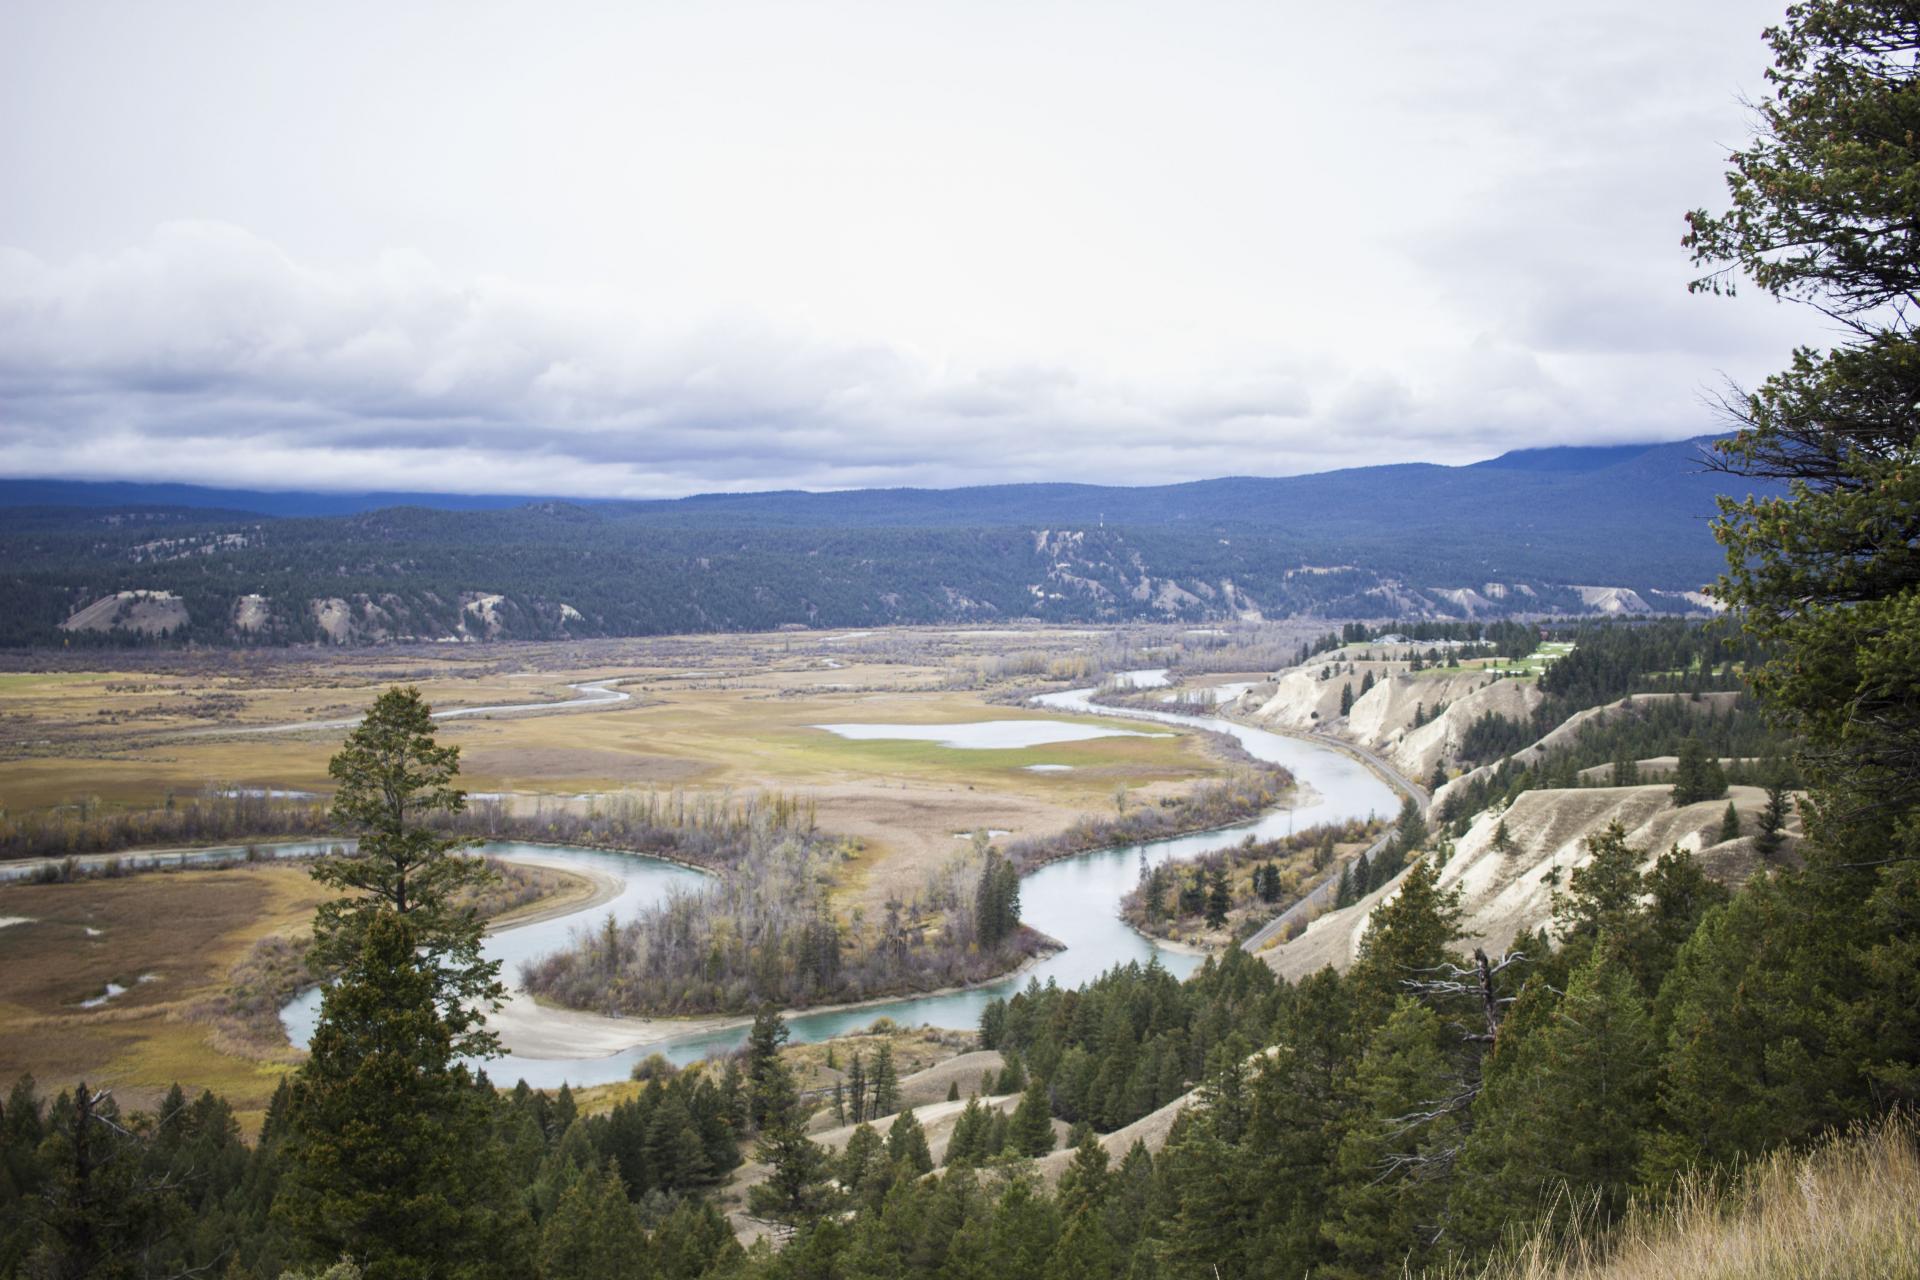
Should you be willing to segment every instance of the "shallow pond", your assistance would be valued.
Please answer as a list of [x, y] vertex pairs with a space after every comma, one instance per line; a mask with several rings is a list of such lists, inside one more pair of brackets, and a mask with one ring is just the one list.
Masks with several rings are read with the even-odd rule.
[[948, 748], [974, 750], [1004, 750], [1115, 737], [1163, 737], [1168, 735], [1066, 721], [1028, 719], [928, 725], [865, 723], [824, 724], [812, 726], [851, 740], [893, 740], [933, 742]]

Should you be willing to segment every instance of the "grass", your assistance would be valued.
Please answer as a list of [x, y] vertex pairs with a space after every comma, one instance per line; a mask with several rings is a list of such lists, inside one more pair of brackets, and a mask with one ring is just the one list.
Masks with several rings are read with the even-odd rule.
[[[305, 867], [260, 864], [228, 869], [154, 872], [117, 879], [0, 887], [0, 915], [26, 917], [30, 922], [0, 929], [0, 1086], [28, 1072], [49, 1090], [80, 1081], [116, 1090], [125, 1105], [150, 1106], [176, 1081], [190, 1091], [210, 1088], [231, 1100], [245, 1126], [253, 1126], [296, 1055], [271, 1041], [278, 1032], [276, 988], [259, 1009], [221, 1007], [236, 968], [273, 988], [274, 938], [306, 931], [316, 905], [332, 893], [309, 878]], [[580, 877], [544, 870], [527, 874], [523, 892], [499, 895], [499, 905], [507, 905], [529, 888], [554, 893], [592, 892]], [[109, 981], [128, 987], [127, 993], [91, 1010], [79, 1003], [100, 994]], [[522, 913], [547, 904], [518, 901]]]
[[1909, 1114], [1834, 1137], [1807, 1151], [1782, 1151], [1761, 1160], [1731, 1180], [1691, 1179], [1664, 1205], [1636, 1210], [1611, 1233], [1595, 1233], [1579, 1229], [1542, 1232], [1477, 1273], [1449, 1272], [1482, 1280], [1794, 1280], [1817, 1276], [1833, 1280], [1890, 1280], [1920, 1276], [1920, 1131]]
[[1118, 778], [1141, 781], [1180, 778], [1213, 771], [1193, 751], [1184, 734], [1147, 737], [1116, 737], [1012, 749], [958, 749], [931, 742], [894, 739], [851, 740], [817, 730], [826, 743], [807, 742], [802, 749], [825, 765], [881, 773], [891, 777], [913, 774], [944, 782], [987, 782], [999, 785], [1028, 784], [1039, 790], [1062, 779], [1028, 774], [1028, 765], [1063, 764], [1072, 766], [1075, 774], [1096, 775], [1098, 782], [1062, 775], [1104, 800], [1110, 796], [1112, 784]]
[[[1074, 743], [1020, 753], [973, 752], [906, 743], [856, 744], [809, 726], [843, 720], [926, 723], [1047, 716], [1038, 712], [983, 704], [976, 696], [924, 688], [934, 670], [909, 666], [878, 673], [890, 687], [795, 689], [792, 670], [761, 670], [720, 682], [673, 681], [665, 671], [597, 664], [552, 670], [502, 672], [502, 666], [543, 659], [539, 652], [518, 649], [462, 680], [462, 664], [422, 658], [418, 677], [430, 701], [449, 706], [563, 698], [567, 682], [630, 672], [635, 702], [564, 715], [461, 719], [442, 724], [441, 737], [463, 749], [464, 782], [472, 789], [566, 796], [626, 788], [748, 788], [814, 785], [877, 772], [1074, 798], [1075, 807], [1098, 799], [1115, 781], [1189, 778], [1216, 771], [1200, 750], [1162, 739], [1110, 739], [1092, 752]], [[181, 736], [183, 731], [350, 716], [368, 703], [381, 684], [368, 678], [368, 658], [328, 654], [259, 670], [229, 664], [214, 672], [13, 673], [0, 677], [0, 712], [16, 745], [5, 762], [0, 801], [17, 811], [95, 800], [108, 806], [149, 807], [213, 783], [329, 790], [326, 765], [342, 734], [331, 730], [291, 735]], [[1082, 763], [1106, 777], [1026, 774], [1022, 764]], [[194, 714], [195, 696], [212, 693], [238, 701], [238, 711]], [[732, 640], [723, 637], [687, 660], [721, 667]]]
[[1436, 679], [1462, 675], [1498, 673], [1508, 678], [1523, 679], [1536, 679], [1550, 666], [1573, 650], [1573, 642], [1544, 642], [1531, 654], [1516, 660], [1507, 660], [1499, 658], [1471, 659], [1464, 663], [1427, 667], [1411, 674], [1417, 679]]
[[[870, 1061], [882, 1041], [892, 1046], [897, 1076], [902, 1079], [978, 1048], [974, 1034], [925, 1027], [900, 1028], [881, 1018], [872, 1027], [824, 1041], [784, 1045], [779, 1054], [801, 1092], [820, 1096], [808, 1099], [811, 1106], [830, 1106], [824, 1094], [836, 1082], [844, 1082], [854, 1053]], [[647, 1087], [642, 1081], [630, 1080], [572, 1090], [582, 1114], [601, 1114], [640, 1095]], [[695, 1062], [684, 1069], [698, 1073], [709, 1072], [717, 1084], [721, 1069]], [[977, 1079], [961, 1085], [962, 1096], [979, 1086]], [[827, 1066], [829, 1055], [834, 1059], [835, 1067]]]
[[[303, 925], [323, 895], [300, 868], [261, 865], [227, 870], [159, 873], [62, 885], [11, 885], [0, 891], [0, 914], [26, 916], [32, 922], [0, 929], [0, 1081], [30, 1072], [47, 1088], [61, 1088], [80, 1079], [119, 1090], [124, 1103], [147, 1106], [175, 1081], [190, 1089], [211, 1088], [228, 1096], [242, 1113], [261, 1110], [287, 1067], [221, 1053], [211, 1045], [212, 1028], [189, 1017], [191, 1007], [223, 984], [228, 970], [262, 935]], [[79, 1001], [98, 995], [110, 980], [129, 987], [126, 994], [95, 1009], [79, 1009]]]

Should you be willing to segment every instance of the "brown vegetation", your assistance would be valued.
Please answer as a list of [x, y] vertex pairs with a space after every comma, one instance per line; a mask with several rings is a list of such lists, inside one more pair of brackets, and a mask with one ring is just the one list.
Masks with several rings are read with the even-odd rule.
[[1248, 766], [1221, 780], [1203, 784], [1183, 795], [1162, 797], [1157, 804], [1133, 806], [1112, 814], [1084, 814], [1060, 833], [1012, 841], [1006, 848], [1007, 856], [1024, 871], [1083, 852], [1145, 842], [1229, 825], [1253, 817], [1276, 805], [1294, 783], [1290, 773], [1276, 766]]
[[[1216, 948], [1245, 937], [1301, 899], [1338, 861], [1371, 843], [1381, 824], [1352, 820], [1345, 823], [1319, 825], [1261, 843], [1250, 836], [1240, 844], [1186, 862], [1158, 866], [1158, 908], [1154, 908], [1154, 876], [1148, 875], [1122, 900], [1121, 915], [1131, 926], [1151, 936]], [[1230, 896], [1224, 924], [1208, 925], [1205, 898], [1216, 873], [1224, 875]]]
[[1719, 1280], [1795, 1280], [1814, 1276], [1846, 1280], [1872, 1280], [1920, 1274], [1920, 1134], [1911, 1115], [1895, 1115], [1874, 1126], [1830, 1138], [1808, 1151], [1780, 1150], [1727, 1178], [1699, 1172], [1685, 1180], [1675, 1195], [1656, 1205], [1640, 1206], [1612, 1231], [1592, 1231], [1577, 1207], [1480, 1270], [1442, 1272], [1451, 1280]]
[[[81, 1078], [111, 1088], [129, 1105], [145, 1105], [172, 1084], [220, 1090], [244, 1113], [263, 1107], [283, 1071], [281, 1064], [223, 1053], [210, 1026], [190, 1016], [193, 1008], [223, 988], [229, 970], [261, 937], [301, 927], [324, 895], [301, 868], [265, 863], [246, 867], [146, 874], [80, 884], [10, 885], [0, 889], [0, 913], [27, 920], [0, 930], [0, 1078], [32, 1073], [45, 1087], [61, 1087]], [[111, 981], [126, 992], [90, 1009], [80, 1004], [103, 994]]]
[[976, 919], [976, 890], [984, 867], [977, 852], [951, 858], [910, 902], [889, 901], [884, 918], [869, 926], [859, 911], [844, 925], [836, 916], [827, 897], [837, 868], [847, 855], [843, 845], [812, 832], [767, 827], [757, 832], [743, 859], [700, 887], [678, 891], [623, 924], [609, 916], [601, 927], [569, 948], [524, 966], [520, 979], [527, 989], [565, 1006], [608, 1013], [663, 1016], [745, 1012], [764, 1006], [803, 1008], [977, 983], [1014, 969], [1045, 946], [1045, 939], [1025, 928], [989, 945]]
[[330, 829], [323, 803], [245, 794], [225, 795], [211, 788], [200, 794], [182, 799], [169, 798], [165, 806], [157, 809], [110, 809], [85, 801], [51, 810], [0, 813], [0, 860], [86, 855], [140, 848], [196, 846], [325, 835]]

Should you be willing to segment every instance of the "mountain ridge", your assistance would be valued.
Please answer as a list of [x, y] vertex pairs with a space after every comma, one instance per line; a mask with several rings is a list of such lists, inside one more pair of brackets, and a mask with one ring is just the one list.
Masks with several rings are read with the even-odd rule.
[[920, 490], [785, 491], [640, 501], [538, 499], [476, 508], [399, 505], [313, 516], [236, 511], [252, 491], [199, 490], [187, 495], [219, 506], [6, 505], [10, 499], [49, 492], [32, 482], [0, 481], [0, 644], [142, 643], [160, 638], [218, 644], [559, 638], [692, 631], [1026, 620], [1047, 622], [1212, 621], [1297, 615], [1474, 617], [1509, 613], [1690, 611], [1705, 607], [1694, 592], [1724, 565], [1706, 523], [1727, 478], [1699, 470], [1699, 440], [1632, 448], [1524, 451], [1508, 466], [1401, 463], [1292, 477], [1231, 477], [1128, 489], [1069, 483]]

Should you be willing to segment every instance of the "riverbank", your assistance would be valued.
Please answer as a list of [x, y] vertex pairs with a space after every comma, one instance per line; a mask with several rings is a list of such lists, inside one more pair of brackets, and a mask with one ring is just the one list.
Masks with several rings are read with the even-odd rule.
[[1005, 854], [1025, 875], [1049, 864], [1082, 854], [1149, 843], [1233, 827], [1276, 809], [1289, 808], [1299, 799], [1297, 782], [1288, 770], [1256, 763], [1241, 777], [1205, 784], [1166, 805], [1135, 808], [1132, 818], [1123, 813], [1112, 817], [1084, 815], [1063, 832], [1011, 842], [1005, 846]]
[[[1022, 883], [1023, 920], [1061, 945], [1060, 950], [1031, 957], [1022, 968], [996, 978], [902, 998], [879, 997], [786, 1011], [795, 1044], [846, 1034], [885, 1016], [904, 1026], [973, 1027], [989, 1002], [1032, 980], [1071, 988], [1093, 980], [1116, 964], [1158, 962], [1179, 978], [1193, 971], [1200, 957], [1190, 949], [1159, 945], [1123, 923], [1116, 910], [1121, 899], [1138, 881], [1139, 865], [1183, 861], [1238, 844], [1250, 833], [1262, 841], [1284, 837], [1295, 823], [1386, 819], [1399, 807], [1395, 792], [1358, 761], [1317, 741], [1288, 738], [1219, 719], [1146, 712], [1123, 713], [1233, 736], [1256, 761], [1284, 766], [1295, 780], [1298, 815], [1277, 808], [1225, 826], [1156, 839], [1138, 848], [1098, 848], [1033, 867]], [[537, 1088], [624, 1080], [634, 1066], [656, 1052], [681, 1065], [738, 1048], [748, 1021], [744, 1017], [622, 1018], [545, 1006], [522, 997], [505, 1012], [500, 1027], [511, 1056], [488, 1067], [504, 1082], [521, 1075]], [[644, 877], [645, 858], [580, 852], [581, 859], [602, 858], [618, 875]], [[563, 929], [590, 916], [585, 910], [541, 925], [544, 930]], [[1050, 696], [1052, 709], [1079, 713], [1071, 692]], [[636, 904], [657, 900], [652, 896], [630, 898]]]
[[555, 873], [563, 878], [563, 888], [538, 900], [489, 919], [489, 932], [496, 932], [538, 923], [592, 910], [608, 903], [618, 896], [623, 887], [618, 878], [597, 869], [570, 866], [558, 859], [523, 856], [515, 861]]
[[1215, 713], [1223, 720], [1261, 731], [1335, 750], [1362, 764], [1390, 787], [1414, 800], [1424, 816], [1430, 807], [1432, 798], [1425, 787], [1410, 779], [1382, 757], [1366, 748], [1330, 733], [1297, 730], [1290, 727], [1261, 722], [1244, 710], [1234, 707], [1224, 707]]
[[[600, 1058], [661, 1047], [686, 1038], [749, 1027], [753, 1015], [633, 1016], [597, 1013], [560, 1006], [516, 987], [502, 1008], [489, 1016], [489, 1025], [517, 1057], [541, 1060]], [[790, 1023], [803, 1018], [879, 1011], [907, 1000], [935, 999], [978, 991], [1014, 980], [1066, 947], [1041, 933], [1042, 947], [1013, 968], [976, 983], [948, 986], [920, 992], [899, 992], [853, 1001], [781, 1009], [781, 1016]]]

